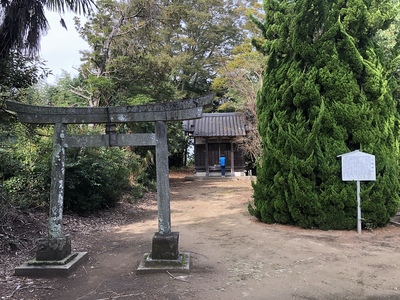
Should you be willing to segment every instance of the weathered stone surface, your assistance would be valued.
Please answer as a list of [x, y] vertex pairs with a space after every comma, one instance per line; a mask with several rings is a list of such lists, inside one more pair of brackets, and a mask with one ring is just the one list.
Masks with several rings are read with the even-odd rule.
[[95, 135], [67, 135], [66, 138], [65, 148], [82, 147], [97, 147], [120, 146], [120, 147], [127, 146], [155, 146], [156, 142], [155, 133], [136, 133], [132, 134], [117, 134]]
[[13, 274], [17, 276], [32, 277], [43, 277], [41, 278], [50, 277], [67, 276], [77, 269], [78, 266], [87, 261], [88, 257], [87, 252], [77, 252], [72, 254], [72, 260], [68, 260], [65, 264], [49, 264], [49, 262], [45, 262], [41, 265], [40, 262], [36, 262], [33, 264], [30, 262], [26, 262], [19, 266], [15, 268], [15, 274]]
[[161, 235], [169, 236], [171, 233], [170, 201], [170, 196], [169, 177], [168, 154], [167, 128], [165, 122], [156, 122], [156, 164], [157, 190], [158, 212], [158, 233]]
[[64, 192], [65, 170], [65, 161], [66, 153], [64, 145], [67, 127], [66, 124], [57, 123], [54, 126], [53, 149], [51, 177], [50, 199], [49, 216], [49, 238], [62, 238], [62, 226], [63, 208]]
[[59, 265], [60, 266], [68, 264], [70, 261], [74, 260], [74, 258], [79, 254], [76, 252], [74, 253], [72, 253], [61, 260], [49, 260], [51, 261], [45, 260], [38, 260], [35, 258], [28, 261], [27, 262], [28, 265], [33, 266], [44, 266], [46, 265], [55, 266]]
[[37, 248], [36, 253], [36, 261], [49, 261], [62, 260], [71, 254], [71, 241], [69, 236], [65, 236], [60, 238], [42, 238], [37, 240], [36, 243]]
[[155, 233], [153, 237], [152, 244], [152, 250], [151, 257], [152, 259], [175, 260], [178, 258], [179, 253], [178, 249], [179, 239], [179, 232], [171, 232], [170, 235], [160, 235], [159, 233]]
[[180, 252], [178, 258], [175, 260], [162, 260], [152, 259], [150, 254], [148, 253], [145, 254], [140, 262], [136, 272], [137, 275], [143, 274], [158, 273], [164, 273], [167, 271], [172, 273], [176, 272], [183, 273], [190, 273], [190, 268], [191, 262], [190, 264], [191, 254], [188, 252], [183, 252], [185, 253]]
[[24, 123], [45, 124], [52, 124], [56, 123], [73, 124], [112, 123], [122, 123], [137, 122], [158, 121], [183, 120], [197, 118], [201, 118], [202, 112], [202, 106], [212, 103], [215, 95], [211, 94], [203, 97], [192, 99], [181, 100], [173, 102], [132, 106], [100, 107], [59, 107], [39, 106], [29, 105], [18, 102], [10, 101], [6, 101], [7, 110], [17, 112], [18, 120]]

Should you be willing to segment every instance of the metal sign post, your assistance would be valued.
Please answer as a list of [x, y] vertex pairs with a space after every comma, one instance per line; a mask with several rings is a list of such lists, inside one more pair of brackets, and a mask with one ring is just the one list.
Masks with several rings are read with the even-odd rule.
[[358, 150], [345, 154], [339, 155], [337, 157], [341, 157], [342, 163], [342, 181], [357, 181], [357, 230], [358, 234], [361, 234], [361, 201], [360, 196], [361, 186], [360, 181], [375, 181], [376, 179], [375, 156], [371, 154], [365, 153]]
[[357, 182], [357, 230], [358, 234], [361, 234], [362, 229], [361, 223], [362, 225], [361, 214], [361, 202], [360, 195], [361, 185], [359, 179]]

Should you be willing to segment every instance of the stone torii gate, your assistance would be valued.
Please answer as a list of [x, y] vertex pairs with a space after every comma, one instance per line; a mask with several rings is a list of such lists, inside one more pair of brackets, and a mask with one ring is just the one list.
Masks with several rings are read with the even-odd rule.
[[[204, 97], [173, 102], [147, 105], [112, 107], [62, 107], [34, 106], [12, 101], [6, 101], [6, 110], [16, 113], [19, 121], [23, 123], [40, 124], [54, 124], [50, 201], [48, 236], [37, 240], [36, 258], [15, 269], [15, 274], [24, 276], [35, 275], [60, 275], [69, 274], [86, 255], [86, 253], [71, 253], [71, 242], [69, 236], [63, 235], [62, 228], [66, 148], [75, 147], [128, 146], [156, 146], [156, 167], [158, 214], [158, 230], [153, 236], [151, 253], [145, 255], [144, 262], [140, 263], [143, 269], [155, 267], [159, 269], [160, 265], [173, 266], [181, 266], [183, 261], [189, 262], [178, 252], [179, 233], [171, 231], [169, 180], [167, 135], [165, 122], [201, 118], [203, 106], [212, 103], [214, 95], [209, 95]], [[155, 133], [119, 134], [115, 132], [115, 123], [144, 122], [155, 121]], [[66, 130], [68, 124], [106, 124], [105, 134], [99, 135], [67, 135]]]

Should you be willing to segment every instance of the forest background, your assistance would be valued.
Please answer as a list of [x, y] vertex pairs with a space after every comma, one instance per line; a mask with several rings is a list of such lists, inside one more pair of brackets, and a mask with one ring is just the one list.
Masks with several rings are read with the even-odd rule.
[[[25, 8], [14, 5], [17, 1], [2, 1], [2, 24], [0, 28], [1, 36], [6, 37], [1, 42], [1, 55], [0, 96], [4, 105], [4, 100], [13, 100], [34, 105], [67, 106], [122, 106], [174, 101], [216, 93], [214, 104], [207, 108], [207, 112], [241, 111], [256, 129], [255, 105], [256, 93], [260, 86], [264, 57], [251, 44], [251, 40], [257, 32], [256, 26], [247, 17], [251, 14], [262, 19], [262, 6], [256, 1], [211, 0], [175, 1], [122, 1], [100, 0], [95, 1], [72, 1], [70, 6], [67, 1], [28, 1]], [[155, 189], [155, 149], [151, 147], [127, 147], [123, 148], [94, 148], [68, 149], [67, 156], [64, 209], [84, 215], [115, 206], [123, 195], [128, 195], [128, 201], [138, 201], [146, 191]], [[1, 189], [0, 222], [6, 222], [9, 209], [47, 209], [48, 205], [51, 172], [52, 126], [37, 126], [20, 124], [14, 116], [2, 109], [0, 123], [0, 173]], [[61, 12], [68, 10], [86, 15], [86, 23], [81, 23], [77, 17], [74, 24], [81, 37], [88, 43], [90, 50], [81, 51], [82, 64], [76, 78], [65, 72], [54, 84], [47, 84], [45, 78], [50, 74], [44, 62], [39, 59], [40, 37], [47, 29], [44, 8]], [[169, 167], [177, 168], [190, 165], [192, 157], [186, 152], [191, 141], [184, 135], [181, 122], [168, 122]], [[119, 125], [116, 130], [120, 133], [154, 132], [154, 123], [131, 123]], [[254, 163], [260, 149], [256, 130], [253, 139], [246, 140], [257, 147], [246, 146], [249, 161]], [[86, 126], [69, 126], [70, 131], [76, 133], [103, 132], [104, 128], [96, 125]], [[66, 24], [61, 15], [61, 24], [71, 30], [71, 24]], [[7, 36], [10, 27], [14, 30]]]
[[[243, 142], [249, 165], [259, 165], [259, 180], [255, 188], [255, 203], [249, 207], [251, 213], [263, 221], [286, 223], [309, 227], [348, 229], [355, 226], [355, 199], [353, 188], [341, 186], [336, 151], [345, 152], [363, 146], [368, 150], [378, 149], [359, 141], [363, 133], [352, 130], [387, 120], [394, 120], [389, 127], [375, 126], [373, 136], [389, 136], [384, 143], [374, 143], [387, 147], [378, 151], [383, 161], [378, 171], [384, 181], [378, 194], [371, 183], [362, 197], [369, 199], [371, 190], [380, 202], [370, 201], [366, 214], [368, 227], [383, 226], [397, 210], [399, 186], [397, 137], [398, 129], [398, 56], [399, 20], [397, 0], [365, 1], [263, 1], [221, 0], [164, 1], [160, 0], [114, 1], [110, 0], [88, 1], [26, 1], [26, 7], [12, 6], [16, 1], [3, 0], [1, 4], [1, 36], [0, 55], [2, 72], [0, 76], [0, 96], [2, 100], [13, 100], [36, 105], [65, 106], [117, 106], [165, 102], [201, 96], [213, 92], [218, 96], [211, 107], [206, 108], [207, 112], [241, 112], [252, 131]], [[123, 195], [129, 195], [128, 200], [135, 201], [154, 186], [155, 175], [154, 148], [123, 148], [69, 149], [67, 155], [65, 194], [65, 210], [85, 215], [116, 205]], [[0, 109], [0, 171], [1, 189], [0, 222], [6, 222], [9, 209], [47, 209], [50, 183], [52, 127], [23, 125], [17, 122], [14, 116]], [[45, 6], [56, 11], [71, 10], [86, 15], [87, 21], [83, 23], [76, 19], [75, 27], [91, 49], [82, 52], [82, 62], [77, 78], [66, 73], [52, 86], [43, 81], [48, 74], [45, 64], [37, 58], [41, 34], [46, 31]], [[190, 141], [183, 133], [182, 124], [170, 122], [168, 128], [170, 168], [189, 165], [187, 150]], [[131, 123], [116, 127], [119, 133], [154, 132], [153, 123]], [[102, 132], [105, 128], [94, 126], [69, 126], [72, 133]], [[340, 118], [352, 128], [325, 128], [333, 120], [328, 116]], [[333, 140], [325, 139], [324, 146], [340, 144], [325, 152], [315, 137], [331, 136]], [[382, 95], [387, 109], [370, 104]], [[319, 69], [325, 71], [324, 82], [316, 80]], [[344, 214], [341, 223], [329, 218], [338, 216], [337, 211]], [[320, 201], [320, 190], [328, 196], [328, 200]], [[357, 88], [368, 93], [355, 97]], [[335, 207], [328, 216], [323, 207]], [[359, 111], [363, 111], [362, 120], [356, 122]], [[351, 95], [340, 100], [344, 90]], [[331, 108], [344, 113], [332, 114]], [[379, 111], [391, 111], [380, 116]], [[257, 93], [261, 88], [257, 107]], [[346, 85], [348, 79], [355, 85]]]

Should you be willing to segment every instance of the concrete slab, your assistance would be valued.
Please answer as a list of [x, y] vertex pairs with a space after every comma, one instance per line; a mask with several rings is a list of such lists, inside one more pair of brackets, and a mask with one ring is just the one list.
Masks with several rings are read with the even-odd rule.
[[256, 177], [246, 176], [234, 176], [226, 175], [226, 177], [221, 177], [221, 175], [217, 176], [202, 176], [190, 175], [192, 176], [187, 176], [183, 179], [186, 181], [204, 181], [221, 182], [228, 181], [247, 180], [252, 180], [256, 179]]
[[[192, 175], [194, 177], [211, 177], [215, 178], [216, 177], [221, 177], [221, 172], [209, 172], [209, 175], [207, 176], [206, 172], [197, 172]], [[247, 177], [245, 173], [246, 172], [234, 172], [232, 173], [229, 171], [226, 172], [226, 177]]]
[[188, 273], [190, 272], [190, 252], [179, 253], [180, 257], [176, 260], [154, 260], [149, 257], [151, 253], [146, 253], [141, 260], [137, 269], [137, 274], [145, 274], [163, 272], [167, 271], [173, 273], [173, 272]]
[[395, 220], [390, 220], [390, 223], [396, 226], [400, 227], [400, 222], [394, 221]]
[[77, 267], [87, 260], [88, 258], [87, 252], [76, 252], [61, 261], [37, 261], [35, 260], [29, 261], [15, 268], [15, 273], [13, 274], [17, 276], [34, 277], [56, 277], [67, 276], [77, 269]]

